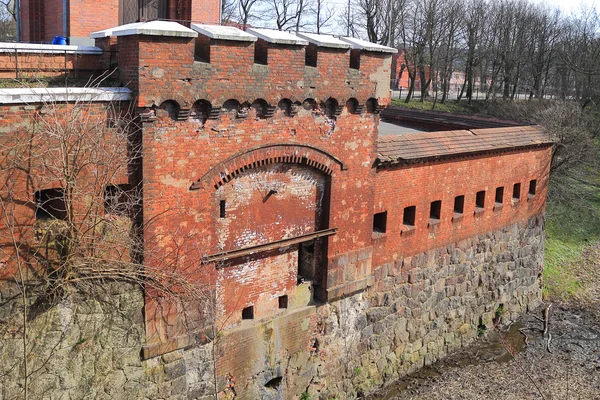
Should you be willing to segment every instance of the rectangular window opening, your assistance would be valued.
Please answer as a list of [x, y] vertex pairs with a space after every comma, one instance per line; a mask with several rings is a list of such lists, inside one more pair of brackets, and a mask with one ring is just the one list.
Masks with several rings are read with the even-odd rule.
[[196, 39], [195, 46], [195, 52], [194, 56], [196, 61], [207, 63], [210, 63], [211, 43], [211, 39], [207, 38], [201, 36]]
[[513, 202], [517, 202], [520, 200], [521, 188], [521, 184], [519, 183], [515, 183], [513, 187], [513, 193], [512, 198]]
[[501, 207], [503, 203], [504, 191], [504, 187], [498, 187], [497, 189], [496, 187], [495, 200], [495, 207]]
[[463, 214], [464, 210], [464, 195], [458, 195], [460, 196], [456, 196], [454, 202], [454, 213], [457, 214]]
[[279, 297], [278, 300], [279, 309], [287, 309], [288, 307], [288, 297], [287, 295], [283, 295]]
[[317, 67], [318, 53], [318, 47], [315, 45], [311, 43], [305, 49], [305, 66], [316, 67]]
[[485, 191], [478, 191], [476, 195], [476, 201], [475, 208], [476, 206], [475, 212], [481, 212], [484, 210], [485, 204]]
[[315, 263], [315, 241], [313, 240], [309, 242], [300, 243], [298, 249], [298, 267], [297, 284], [301, 284], [307, 280], [312, 280], [314, 275]]
[[254, 319], [254, 311], [253, 306], [251, 306], [244, 308], [242, 311], [242, 320], [250, 320]]
[[439, 222], [441, 214], [441, 200], [438, 200], [431, 202], [430, 209], [430, 223], [433, 222]]
[[528, 194], [530, 198], [535, 196], [536, 192], [537, 180], [531, 180], [529, 184], [529, 190]]
[[405, 208], [404, 207], [403, 220], [403, 225], [410, 227], [414, 227], [415, 223], [416, 210], [416, 206], [410, 206]]
[[36, 191], [34, 195], [36, 207], [35, 218], [39, 220], [58, 219], [63, 220], [67, 219], [67, 211], [64, 193], [64, 189], [60, 188], [55, 188], [51, 189]]
[[360, 56], [361, 50], [359, 49], [352, 49], [350, 53], [350, 69], [354, 69], [359, 70], [360, 68]]
[[254, 64], [268, 65], [268, 43], [262, 39], [258, 39], [254, 44]]
[[382, 212], [374, 214], [373, 221], [373, 232], [378, 233], [385, 233], [386, 231], [387, 217], [387, 210], [386, 212]]
[[219, 207], [219, 212], [220, 218], [226, 218], [226, 200], [220, 200]]

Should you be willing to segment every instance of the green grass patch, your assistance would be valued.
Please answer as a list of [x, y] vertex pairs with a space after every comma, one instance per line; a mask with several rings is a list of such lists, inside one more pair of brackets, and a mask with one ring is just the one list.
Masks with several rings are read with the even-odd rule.
[[421, 102], [417, 100], [413, 100], [406, 104], [404, 100], [396, 99], [392, 99], [392, 105], [412, 109], [426, 110], [430, 111], [432, 110], [436, 111], [457, 113], [466, 114], [474, 114], [480, 112], [483, 107], [483, 101], [474, 101], [472, 106], [465, 101], [457, 102], [454, 100], [448, 100], [443, 104], [438, 101], [435, 104], [431, 101], [425, 101]]
[[598, 187], [577, 183], [572, 186], [573, 197], [561, 202], [549, 200], [547, 208], [547, 221], [546, 232], [543, 294], [546, 299], [555, 299], [566, 300], [575, 295], [582, 284], [576, 271], [577, 264], [581, 261], [582, 253], [587, 247], [600, 245], [600, 191]]

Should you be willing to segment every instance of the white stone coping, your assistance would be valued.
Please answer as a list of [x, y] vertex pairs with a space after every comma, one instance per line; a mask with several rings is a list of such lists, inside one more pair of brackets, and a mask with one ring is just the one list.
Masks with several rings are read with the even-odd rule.
[[307, 41], [320, 47], [337, 48], [344, 49], [348, 49], [353, 48], [351, 44], [343, 41], [333, 36], [329, 35], [309, 33], [297, 33], [297, 36], [307, 40]]
[[127, 101], [132, 99], [132, 93], [130, 89], [123, 87], [100, 87], [90, 88], [82, 87], [78, 88], [74, 87], [72, 88], [14, 88], [0, 89], [0, 104], [23, 104], [40, 103], [63, 102], [85, 101], [96, 102], [121, 101]]
[[308, 41], [305, 40], [297, 36], [287, 32], [269, 29], [257, 28], [247, 28], [247, 32], [256, 36], [270, 43], [278, 44], [297, 45], [308, 45]]
[[101, 48], [93, 46], [78, 46], [64, 45], [42, 44], [14, 43], [8, 43], [0, 42], [0, 53], [29, 53], [52, 54], [88, 54], [99, 55], [103, 54], [103, 50]]
[[198, 36], [198, 33], [176, 22], [168, 21], [150, 21], [148, 22], [140, 22], [127, 24], [99, 31], [93, 32], [90, 35], [91, 38], [95, 39], [113, 36], [145, 35], [158, 36], [185, 37], [193, 38]]
[[204, 24], [191, 24], [191, 28], [195, 31], [199, 33], [212, 39], [225, 40], [240, 41], [253, 42], [257, 40], [257, 37], [235, 27], [231, 26], [210, 25]]
[[398, 50], [394, 48], [389, 47], [373, 43], [363, 40], [355, 38], [345, 37], [340, 37], [340, 41], [341, 40], [350, 44], [351, 44], [353, 49], [359, 49], [367, 51], [377, 52], [381, 52], [394, 54], [398, 52]]

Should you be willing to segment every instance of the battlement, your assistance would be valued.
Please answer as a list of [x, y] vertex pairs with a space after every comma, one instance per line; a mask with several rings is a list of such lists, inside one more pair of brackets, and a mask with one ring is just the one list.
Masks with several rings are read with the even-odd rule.
[[324, 103], [331, 98], [336, 107], [351, 101], [359, 108], [368, 102], [386, 106], [389, 102], [389, 76], [394, 49], [354, 39], [312, 34], [294, 34], [266, 29], [249, 29], [245, 32], [233, 27], [193, 24], [188, 28], [174, 22], [152, 21], [153, 22], [131, 24], [92, 33], [99, 46], [110, 47], [111, 38], [117, 38], [115, 47], [119, 52], [119, 67], [122, 84], [129, 86], [138, 96], [138, 107], [159, 106], [166, 101], [176, 102], [179, 109], [190, 110], [198, 100], [215, 108], [236, 103], [242, 108], [257, 102], [271, 106], [280, 104]]

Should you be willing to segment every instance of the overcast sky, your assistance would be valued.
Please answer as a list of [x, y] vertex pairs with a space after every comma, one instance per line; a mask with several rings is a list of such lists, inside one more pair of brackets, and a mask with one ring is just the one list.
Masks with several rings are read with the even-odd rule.
[[582, 5], [591, 5], [597, 8], [600, 3], [600, 0], [532, 0], [533, 2], [541, 4], [546, 4], [552, 7], [559, 7], [563, 11], [567, 13], [572, 13], [570, 12], [575, 11]]

